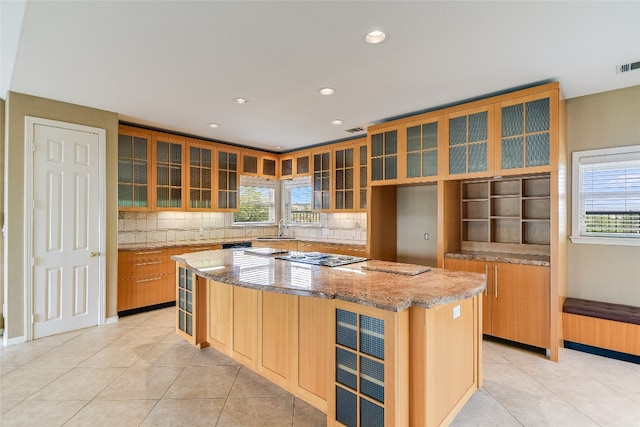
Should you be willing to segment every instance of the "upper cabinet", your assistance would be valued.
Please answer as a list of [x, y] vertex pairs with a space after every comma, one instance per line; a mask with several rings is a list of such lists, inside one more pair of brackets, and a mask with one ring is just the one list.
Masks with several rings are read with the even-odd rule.
[[355, 183], [356, 159], [356, 151], [353, 144], [334, 149], [334, 174], [335, 178], [334, 207], [336, 211], [354, 210], [356, 206]]
[[236, 211], [238, 207], [239, 181], [238, 167], [238, 163], [240, 155], [237, 150], [225, 149], [221, 148], [217, 150], [217, 168], [218, 172], [217, 181], [217, 210], [222, 211]]
[[499, 141], [496, 145], [496, 173], [501, 175], [521, 173], [544, 172], [549, 171], [552, 163], [551, 154], [554, 150], [552, 146], [557, 141], [558, 125], [558, 91], [554, 90], [508, 100], [500, 103], [496, 119], [497, 127], [500, 133]]
[[398, 137], [399, 131], [398, 127], [391, 127], [369, 134], [370, 144], [370, 175], [371, 185], [396, 183], [398, 179]]
[[310, 153], [307, 151], [301, 151], [285, 154], [280, 156], [280, 179], [290, 179], [298, 177], [307, 176], [311, 175], [310, 158]]
[[213, 164], [214, 152], [213, 148], [194, 144], [188, 147], [188, 171], [187, 175], [188, 179], [187, 206], [187, 210], [211, 210], [213, 207]]
[[327, 211], [331, 209], [330, 201], [331, 191], [331, 152], [328, 148], [323, 150], [317, 151], [312, 154], [313, 160], [313, 174], [312, 178], [313, 182], [313, 188], [312, 209], [316, 211]]
[[424, 182], [436, 180], [440, 172], [439, 159], [439, 148], [442, 131], [442, 121], [440, 116], [418, 122], [410, 123], [403, 129], [404, 135], [406, 139], [404, 159], [406, 163], [399, 168], [405, 171], [403, 181], [408, 182]]
[[241, 150], [241, 162], [240, 175], [255, 176], [270, 179], [278, 179], [278, 157], [277, 155], [248, 150]]
[[493, 171], [493, 143], [492, 139], [493, 133], [493, 105], [486, 105], [468, 110], [457, 111], [447, 114], [444, 125], [448, 148], [444, 154], [447, 158], [447, 172], [448, 176], [456, 179], [461, 178], [492, 175]]
[[184, 142], [165, 135], [159, 135], [154, 138], [155, 156], [155, 180], [156, 193], [155, 206], [156, 210], [181, 210], [184, 206], [184, 201], [182, 188], [183, 182], [183, 172]]
[[150, 200], [151, 164], [151, 135], [135, 128], [120, 126], [118, 140], [118, 202], [119, 210], [150, 210], [151, 206]]
[[358, 188], [359, 189], [357, 210], [362, 211], [366, 211], [367, 209], [368, 165], [368, 147], [366, 140], [358, 144], [357, 143], [358, 161], [358, 171], [359, 175]]

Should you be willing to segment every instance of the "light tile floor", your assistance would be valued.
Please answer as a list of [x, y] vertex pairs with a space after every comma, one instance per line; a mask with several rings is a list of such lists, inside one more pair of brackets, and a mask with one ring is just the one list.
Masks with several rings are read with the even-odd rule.
[[[123, 318], [118, 323], [59, 335], [0, 349], [0, 426], [321, 426], [326, 424], [324, 414], [213, 349], [199, 350], [185, 343], [174, 332], [175, 309], [170, 308]], [[640, 427], [640, 365], [600, 357], [566, 349], [562, 350], [560, 363], [550, 362], [540, 355], [495, 342], [484, 341], [484, 387], [476, 392], [451, 425], [458, 426], [601, 426]]]

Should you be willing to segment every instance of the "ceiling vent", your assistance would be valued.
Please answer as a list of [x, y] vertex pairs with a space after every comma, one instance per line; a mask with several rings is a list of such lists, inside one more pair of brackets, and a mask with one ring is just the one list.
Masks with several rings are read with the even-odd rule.
[[616, 66], [616, 73], [618, 74], [623, 73], [637, 69], [640, 69], [640, 61], [637, 62], [624, 64]]
[[353, 127], [355, 128], [348, 129], [345, 131], [352, 134], [356, 133], [363, 132], [365, 129], [361, 127]]

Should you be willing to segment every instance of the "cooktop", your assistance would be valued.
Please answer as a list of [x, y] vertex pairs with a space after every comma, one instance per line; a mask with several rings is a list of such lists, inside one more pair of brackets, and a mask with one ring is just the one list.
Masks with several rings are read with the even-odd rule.
[[278, 256], [274, 257], [277, 259], [308, 264], [332, 267], [341, 266], [366, 261], [367, 258], [345, 255], [329, 254], [317, 252], [302, 252], [298, 253], [294, 253], [289, 255]]

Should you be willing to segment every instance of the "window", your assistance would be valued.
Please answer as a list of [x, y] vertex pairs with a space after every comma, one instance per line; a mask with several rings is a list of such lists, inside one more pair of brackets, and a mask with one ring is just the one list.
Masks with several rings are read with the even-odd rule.
[[640, 245], [640, 145], [634, 146], [577, 152], [573, 152], [573, 197], [572, 242], [579, 243], [611, 244], [618, 245]]
[[234, 224], [275, 224], [276, 212], [276, 202], [278, 182], [257, 178], [251, 178], [242, 176], [240, 181], [239, 204], [239, 209], [234, 215]]
[[283, 209], [283, 217], [288, 224], [309, 224], [318, 225], [320, 221], [318, 212], [312, 212], [312, 193], [311, 177], [303, 177], [289, 181], [285, 181], [283, 185], [284, 198]]

